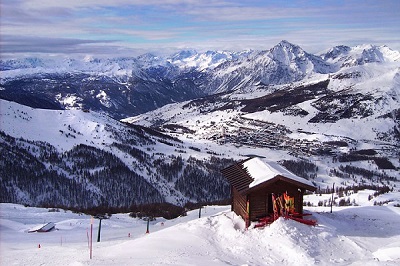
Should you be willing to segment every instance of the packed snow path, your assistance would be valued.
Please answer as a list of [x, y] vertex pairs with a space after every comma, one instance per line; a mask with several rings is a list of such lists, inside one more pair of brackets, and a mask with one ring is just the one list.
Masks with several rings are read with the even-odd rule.
[[[265, 228], [245, 230], [243, 220], [230, 211], [230, 206], [208, 206], [202, 210], [202, 218], [198, 218], [199, 210], [189, 211], [187, 216], [171, 220], [158, 219], [150, 224], [150, 234], [145, 234], [147, 222], [131, 218], [126, 214], [117, 214], [102, 222], [101, 242], [95, 242], [97, 238], [98, 220], [94, 221], [93, 240], [93, 258], [89, 259], [89, 253], [87, 237], [90, 226], [90, 217], [63, 211], [50, 213], [47, 209], [29, 208], [13, 204], [1, 204], [0, 231], [1, 265], [278, 265], [349, 265], [398, 265], [400, 261], [400, 208], [389, 206], [370, 206], [334, 208], [334, 213], [329, 213], [329, 208], [317, 207], [308, 209], [318, 221], [318, 225], [314, 227], [281, 218]], [[26, 233], [31, 228], [47, 221], [55, 222], [57, 230], [47, 233]]]

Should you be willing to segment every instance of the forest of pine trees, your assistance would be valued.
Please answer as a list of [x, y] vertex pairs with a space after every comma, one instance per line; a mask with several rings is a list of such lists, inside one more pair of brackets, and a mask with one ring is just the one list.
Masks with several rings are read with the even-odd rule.
[[[132, 138], [124, 143], [114, 142], [111, 146], [132, 157], [138, 161], [132, 164], [130, 168], [114, 154], [88, 145], [80, 144], [65, 152], [60, 152], [48, 143], [14, 138], [0, 132], [0, 149], [2, 156], [0, 163], [0, 202], [8, 202], [36, 206], [42, 206], [63, 207], [79, 209], [87, 209], [99, 206], [106, 208], [126, 208], [130, 206], [139, 206], [144, 204], [161, 203], [165, 201], [164, 195], [135, 170], [146, 169], [151, 176], [173, 182], [176, 189], [193, 202], [206, 202], [222, 200], [230, 197], [229, 185], [219, 171], [233, 161], [222, 159], [211, 156], [209, 160], [199, 160], [191, 157], [187, 161], [176, 155], [154, 157], [141, 149], [141, 144], [153, 142], [142, 128], [132, 128], [145, 138]], [[173, 138], [163, 140], [173, 142]], [[162, 134], [156, 136], [162, 139]]]

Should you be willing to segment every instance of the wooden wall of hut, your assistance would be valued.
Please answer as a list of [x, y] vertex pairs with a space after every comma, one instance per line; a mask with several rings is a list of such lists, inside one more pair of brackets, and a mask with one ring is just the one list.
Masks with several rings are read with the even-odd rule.
[[235, 213], [240, 216], [243, 217], [244, 220], [247, 214], [246, 205], [247, 207], [247, 201], [246, 196], [241, 194], [234, 188], [232, 188], [232, 193], [233, 201], [232, 208]]
[[[251, 221], [254, 221], [273, 213], [272, 200], [272, 192], [277, 196], [279, 196], [285, 192], [287, 192], [290, 197], [294, 197], [295, 207], [295, 211], [302, 214], [303, 208], [302, 204], [303, 202], [303, 190], [292, 184], [282, 181], [278, 181], [265, 187], [262, 186], [253, 191], [248, 194], [248, 196], [250, 203], [250, 212], [249, 216]], [[244, 202], [240, 203], [245, 205], [241, 207], [245, 214], [246, 210], [246, 201], [244, 196], [240, 195], [243, 199], [239, 200]]]

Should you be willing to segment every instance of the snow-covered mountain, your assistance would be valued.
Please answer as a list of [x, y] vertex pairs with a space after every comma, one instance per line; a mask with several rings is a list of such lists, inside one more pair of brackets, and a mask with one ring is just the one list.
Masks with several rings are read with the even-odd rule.
[[245, 50], [240, 52], [220, 51], [207, 51], [203, 53], [199, 53], [194, 50], [185, 50], [173, 55], [166, 61], [181, 68], [193, 68], [199, 71], [204, 71], [212, 70], [217, 67], [221, 64], [228, 61], [238, 60], [242, 60], [248, 58], [253, 51], [249, 50]]
[[298, 46], [290, 43], [286, 41], [282, 41], [271, 49], [250, 54], [245, 60], [239, 60], [226, 62], [215, 69], [213, 74], [207, 81], [205, 86], [209, 93], [232, 91], [233, 90], [247, 91], [260, 84], [271, 85], [285, 84], [301, 80], [312, 74], [324, 74], [332, 72], [332, 66], [319, 57], [306, 52]]
[[[342, 61], [349, 62], [349, 58], [363, 58], [361, 54], [354, 52], [351, 48], [339, 47], [328, 52], [324, 58], [334, 59], [330, 66], [340, 69], [335, 72], [325, 74], [315, 69], [325, 69], [320, 63], [321, 59], [307, 61], [308, 70], [302, 73], [309, 76], [293, 82], [278, 85], [258, 83], [254, 80], [250, 80], [251, 74], [247, 75], [249, 84], [240, 89], [225, 92], [181, 103], [167, 105], [159, 109], [124, 120], [133, 123], [153, 127], [166, 128], [175, 125], [186, 128], [188, 132], [195, 132], [195, 137], [209, 139], [221, 134], [223, 128], [226, 135], [240, 135], [239, 131], [243, 129], [248, 120], [259, 121], [259, 127], [254, 127], [259, 131], [269, 123], [283, 127], [288, 132], [298, 132], [307, 131], [313, 140], [318, 135], [334, 135], [352, 139], [356, 141], [364, 140], [368, 142], [382, 142], [382, 145], [393, 145], [398, 148], [400, 144], [400, 62], [396, 56], [388, 56], [399, 53], [387, 53], [377, 61], [366, 63], [366, 59], [358, 60], [359, 64], [342, 67]], [[291, 58], [300, 58], [292, 53], [283, 55], [275, 48], [271, 50], [281, 62], [287, 62], [285, 66], [290, 67]], [[296, 54], [301, 54], [298, 47], [292, 46]], [[351, 130], [354, 128], [362, 128], [362, 132]], [[281, 47], [288, 47], [286, 41]], [[260, 69], [253, 66], [248, 69]], [[234, 83], [239, 87], [244, 84]], [[249, 138], [253, 131], [249, 130]], [[272, 57], [262, 57], [268, 60]], [[292, 138], [298, 138], [295, 133]], [[377, 51], [377, 46], [372, 48]], [[385, 47], [382, 51], [387, 51]]]
[[388, 46], [361, 45], [353, 47], [343, 46], [337, 46], [332, 48], [320, 56], [326, 61], [334, 64], [340, 67], [352, 66], [361, 65], [368, 63], [398, 62], [400, 59], [400, 52], [391, 50]]
[[[2, 164], [2, 201], [39, 205], [51, 201], [63, 205], [99, 205], [128, 206], [133, 203], [165, 201], [181, 205], [188, 201], [210, 201], [224, 199], [229, 195], [229, 187], [218, 171], [234, 160], [256, 155], [278, 161], [300, 176], [311, 179], [318, 186], [323, 188], [335, 182], [340, 187], [367, 185], [397, 187], [399, 178], [400, 116], [400, 53], [383, 46], [336, 47], [320, 55], [309, 54], [298, 46], [282, 41], [270, 50], [229, 53], [225, 51], [200, 53], [189, 50], [164, 58], [148, 54], [136, 58], [98, 59], [88, 57], [83, 60], [71, 59], [28, 59], [20, 61], [2, 61], [1, 98], [1, 134]], [[33, 179], [41, 184], [34, 187], [26, 186]], [[127, 197], [131, 187], [135, 187], [133, 197]], [[135, 115], [120, 122], [111, 118], [123, 118]], [[61, 190], [59, 182], [69, 189]], [[5, 100], [11, 100], [25, 105], [20, 105]], [[79, 197], [70, 191], [79, 191]], [[121, 184], [123, 190], [115, 192]]]
[[[271, 49], [262, 51], [247, 50], [238, 52], [220, 51], [197, 52], [193, 50], [184, 50], [173, 55], [164, 57], [148, 54], [137, 57], [119, 58], [95, 58], [88, 56], [81, 58], [28, 58], [17, 60], [4, 60], [0, 61], [1, 79], [0, 98], [15, 101], [32, 107], [56, 109], [87, 109], [104, 112], [115, 118], [123, 118], [154, 110], [167, 104], [185, 101], [209, 95], [234, 91], [244, 93], [251, 92], [262, 86], [264, 90], [271, 86], [290, 84], [296, 82], [326, 78], [327, 74], [340, 79], [351, 77], [351, 82], [347, 86], [357, 83], [366, 76], [375, 75], [361, 66], [377, 65], [376, 70], [383, 69], [382, 73], [388, 71], [396, 71], [399, 63], [400, 53], [385, 46], [364, 45], [353, 47], [337, 46], [321, 55], [315, 55], [308, 53], [298, 46], [283, 40]], [[338, 89], [345, 89], [344, 85]]]

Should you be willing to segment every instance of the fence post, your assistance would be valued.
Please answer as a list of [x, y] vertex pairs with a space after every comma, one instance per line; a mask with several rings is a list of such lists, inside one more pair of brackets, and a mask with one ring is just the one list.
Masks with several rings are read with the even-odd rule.
[[146, 234], [149, 234], [149, 227], [150, 217], [147, 217], [147, 227]]
[[93, 243], [92, 245], [93, 239], [93, 217], [91, 217], [91, 221], [90, 232], [90, 259], [92, 259], [92, 249]]
[[99, 218], [99, 224], [98, 235], [97, 242], [101, 242], [100, 241], [101, 228], [102, 218]]
[[334, 197], [334, 187], [335, 183], [333, 183], [332, 191], [331, 204], [331, 208], [330, 213], [332, 213], [332, 209]]

